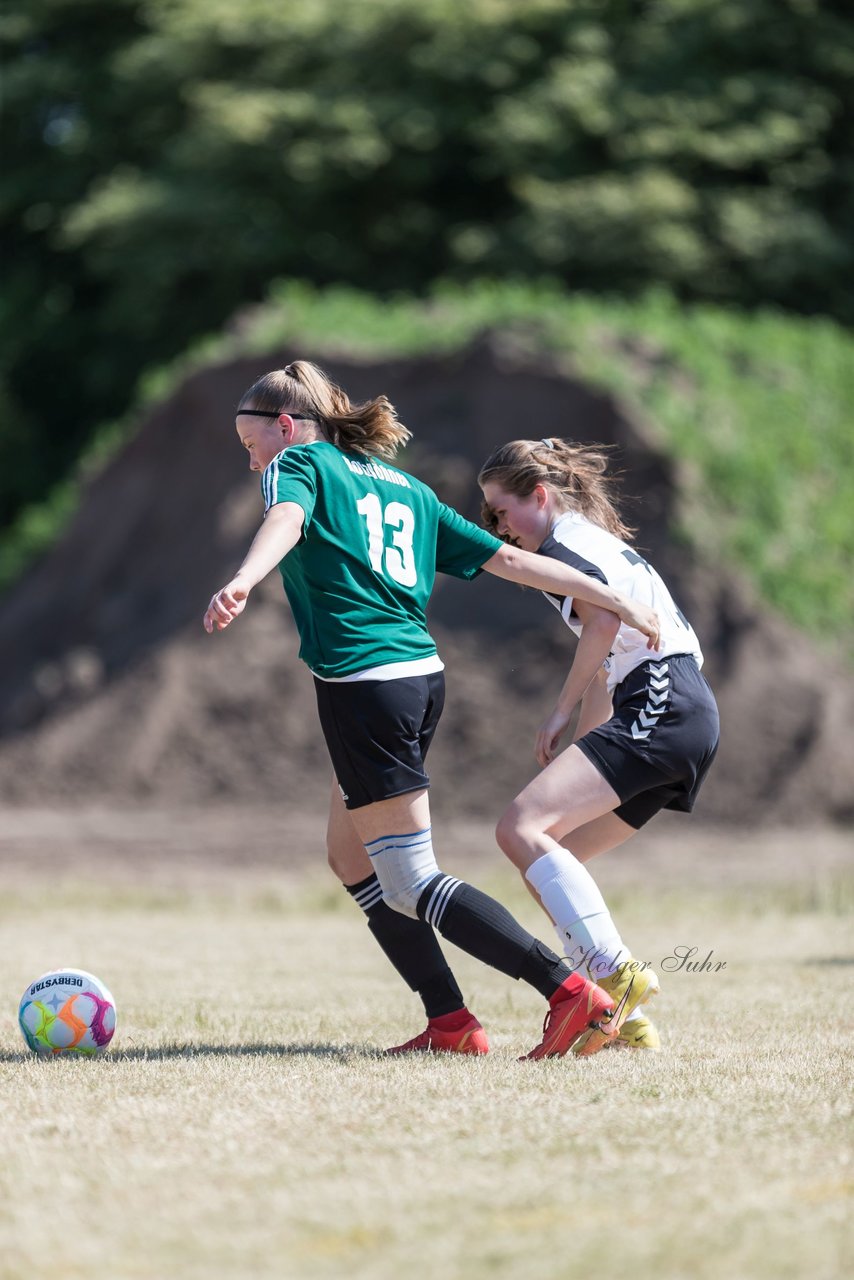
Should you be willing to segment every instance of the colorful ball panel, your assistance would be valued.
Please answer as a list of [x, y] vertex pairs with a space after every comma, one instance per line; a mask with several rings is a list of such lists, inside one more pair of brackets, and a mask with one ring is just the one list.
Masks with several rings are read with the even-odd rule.
[[94, 1057], [104, 1051], [112, 1039], [116, 1025], [115, 1001], [107, 987], [93, 975], [81, 969], [59, 969], [42, 975], [29, 985], [22, 996], [19, 1008], [19, 1024], [27, 1046], [41, 1056], [73, 1055]]

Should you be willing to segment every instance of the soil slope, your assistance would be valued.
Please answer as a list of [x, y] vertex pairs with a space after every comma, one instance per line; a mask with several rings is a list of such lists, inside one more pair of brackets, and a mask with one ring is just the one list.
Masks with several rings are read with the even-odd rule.
[[[316, 723], [310, 678], [296, 658], [296, 638], [276, 574], [260, 589], [239, 625], [212, 638], [199, 625], [209, 596], [236, 567], [261, 515], [259, 491], [232, 427], [235, 401], [256, 374], [303, 354], [291, 350], [205, 369], [192, 377], [145, 421], [127, 447], [91, 485], [72, 525], [55, 549], [5, 597], [0, 615], [0, 799], [13, 804], [266, 802], [280, 798], [283, 806], [324, 804], [330, 775]], [[442, 497], [476, 519], [476, 467], [496, 443], [520, 435], [556, 434], [617, 444], [628, 491], [641, 497], [626, 510], [639, 529], [637, 543], [660, 568], [700, 634], [722, 714], [723, 744], [696, 815], [706, 822], [850, 821], [854, 813], [844, 762], [854, 760], [854, 681], [846, 670], [829, 671], [807, 639], [758, 604], [751, 590], [731, 568], [692, 557], [669, 533], [682, 491], [680, 475], [651, 432], [616, 400], [583, 384], [564, 364], [532, 355], [526, 344], [508, 335], [489, 337], [456, 357], [365, 364], [312, 352], [355, 398], [388, 393], [417, 439], [404, 463], [434, 485]], [[449, 701], [430, 762], [444, 811], [491, 816], [535, 770], [531, 753], [534, 731], [564, 676], [573, 643], [552, 608], [536, 595], [483, 576], [472, 586], [444, 578], [433, 599], [432, 624], [447, 666]]]

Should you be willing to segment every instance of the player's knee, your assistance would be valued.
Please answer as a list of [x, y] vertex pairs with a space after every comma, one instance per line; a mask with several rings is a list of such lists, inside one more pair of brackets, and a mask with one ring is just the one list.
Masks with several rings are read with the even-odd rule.
[[402, 836], [390, 836], [372, 842], [371, 849], [372, 864], [383, 891], [383, 898], [390, 908], [413, 918], [417, 918], [417, 906], [423, 889], [439, 872], [432, 849], [429, 830]]
[[502, 851], [512, 859], [512, 850], [520, 836], [518, 818], [515, 807], [511, 805], [502, 815], [495, 828], [495, 838]]
[[502, 851], [514, 865], [523, 869], [530, 863], [529, 841], [526, 837], [525, 829], [519, 812], [515, 805], [510, 805], [496, 825], [495, 834], [496, 840]]

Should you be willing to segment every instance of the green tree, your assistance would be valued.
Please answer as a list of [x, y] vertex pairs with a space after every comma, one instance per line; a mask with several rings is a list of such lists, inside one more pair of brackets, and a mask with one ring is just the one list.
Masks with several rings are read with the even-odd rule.
[[854, 256], [849, 228], [854, 224], [854, 24], [843, 0], [473, 0], [288, 0], [8, 0], [0, 26], [5, 75], [4, 150], [7, 176], [0, 205], [6, 280], [0, 320], [3, 390], [0, 394], [0, 523], [67, 469], [95, 425], [124, 411], [144, 368], [173, 356], [263, 294], [277, 275], [348, 283], [384, 293], [421, 290], [435, 277], [551, 275], [571, 288], [632, 293], [663, 282], [681, 297], [779, 306], [854, 320], [847, 278]]

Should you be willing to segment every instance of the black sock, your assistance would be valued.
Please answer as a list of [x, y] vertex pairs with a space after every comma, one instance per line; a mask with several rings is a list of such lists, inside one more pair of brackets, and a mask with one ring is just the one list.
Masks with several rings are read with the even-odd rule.
[[549, 999], [571, 972], [563, 961], [523, 928], [501, 904], [470, 885], [440, 873], [427, 885], [418, 901], [418, 916], [433, 924], [445, 938], [483, 962], [515, 979], [524, 980]]
[[357, 884], [345, 887], [366, 914], [370, 930], [388, 959], [410, 988], [421, 996], [427, 1019], [458, 1011], [465, 1007], [463, 996], [432, 929], [426, 924], [395, 911], [384, 902], [378, 878], [373, 874]]
[[541, 942], [536, 939], [527, 956], [522, 969], [519, 975], [520, 979], [527, 982], [540, 992], [548, 1000], [570, 975], [571, 971], [566, 963]]

